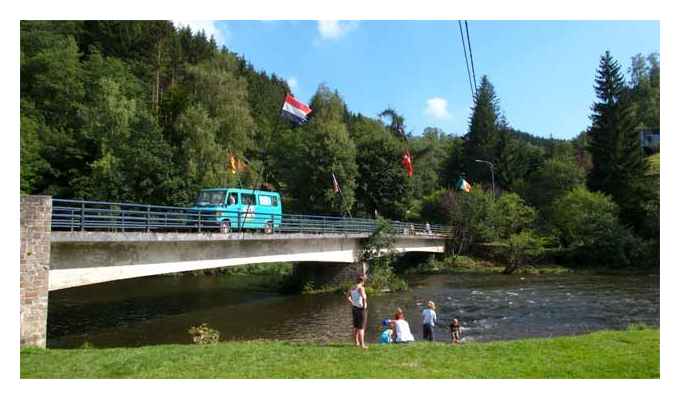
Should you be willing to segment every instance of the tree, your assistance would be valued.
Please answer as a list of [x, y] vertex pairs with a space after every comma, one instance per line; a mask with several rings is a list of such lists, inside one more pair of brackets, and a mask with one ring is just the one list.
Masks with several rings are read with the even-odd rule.
[[446, 158], [443, 162], [442, 169], [440, 173], [440, 178], [441, 186], [447, 188], [452, 188], [459, 177], [465, 173], [464, 160], [465, 156], [464, 149], [464, 140], [459, 137], [451, 137], [450, 144], [446, 149]]
[[543, 150], [539, 147], [533, 144], [514, 138], [507, 129], [503, 129], [499, 132], [497, 145], [496, 160], [494, 169], [497, 186], [502, 187], [511, 191], [521, 191], [525, 185], [527, 177], [531, 171], [539, 167], [543, 161]]
[[592, 123], [590, 130], [590, 149], [593, 159], [593, 167], [588, 177], [588, 186], [595, 191], [601, 191], [611, 196], [634, 227], [639, 229], [644, 222], [645, 213], [641, 206], [650, 196], [646, 175], [648, 165], [644, 162], [639, 133], [636, 128], [635, 117], [630, 100], [626, 95], [626, 89], [619, 65], [607, 51], [601, 58], [595, 89], [598, 100], [593, 106]]
[[[310, 106], [313, 111], [310, 122], [287, 135], [287, 140], [282, 142], [281, 149], [277, 161], [277, 170], [287, 192], [293, 199], [291, 205], [295, 211], [343, 214], [354, 206], [357, 171], [356, 156], [356, 147], [350, 136], [344, 121], [345, 104], [337, 92], [332, 92], [322, 84], [313, 97]], [[342, 197], [334, 192], [331, 174], [336, 176], [342, 190]]]
[[227, 171], [227, 151], [217, 140], [219, 123], [211, 117], [206, 109], [200, 103], [189, 107], [177, 121], [177, 130], [182, 133], [184, 139], [181, 147], [183, 175], [187, 177], [189, 190], [195, 192], [201, 188], [219, 186], [228, 182], [229, 175]]
[[466, 253], [473, 244], [493, 239], [494, 233], [492, 226], [493, 208], [491, 197], [486, 193], [480, 190], [474, 190], [468, 193], [448, 190], [438, 193], [438, 204], [435, 209], [423, 210], [423, 217], [433, 220], [438, 220], [437, 215], [444, 215], [445, 224], [453, 227], [450, 238], [450, 247], [456, 255]]
[[199, 102], [218, 125], [215, 138], [222, 147], [242, 154], [254, 147], [254, 141], [255, 124], [248, 108], [248, 98], [247, 81], [243, 78], [236, 75], [237, 61], [232, 57], [221, 54], [208, 61], [187, 68], [188, 78], [190, 82], [191, 103]]
[[46, 128], [39, 118], [34, 109], [34, 105], [27, 100], [21, 100], [20, 128], [20, 189], [22, 193], [32, 193], [38, 185], [40, 180], [48, 167], [48, 165], [41, 155], [42, 148], [42, 144], [40, 140], [40, 132]]
[[546, 239], [529, 230], [524, 230], [513, 234], [505, 241], [501, 252], [506, 261], [506, 266], [502, 274], [510, 274], [512, 273], [528, 262], [541, 256], [545, 251]]
[[576, 164], [575, 159], [561, 158], [548, 159], [535, 173], [530, 175], [526, 190], [526, 197], [529, 203], [543, 211], [546, 212], [553, 208], [553, 202], [565, 192], [575, 187], [585, 185], [585, 171]]
[[358, 210], [366, 216], [372, 216], [375, 209], [381, 215], [388, 218], [401, 219], [405, 216], [407, 206], [411, 197], [410, 183], [412, 179], [407, 176], [399, 161], [403, 146], [402, 142], [387, 131], [380, 121], [374, 120], [358, 115], [351, 124], [351, 134], [356, 145], [357, 153], [356, 157], [358, 170], [356, 191], [357, 205]]
[[629, 231], [623, 227], [618, 218], [618, 206], [607, 195], [597, 192], [589, 192], [585, 187], [576, 187], [567, 192], [555, 201], [551, 221], [557, 228], [562, 246], [568, 250], [573, 261], [581, 264], [592, 265], [603, 265], [617, 267], [626, 267], [629, 263], [628, 251], [633, 238]]
[[536, 211], [525, 203], [516, 193], [505, 193], [492, 203], [492, 220], [494, 231], [494, 235], [499, 239], [507, 239], [514, 234], [518, 233], [530, 227], [534, 222], [536, 218]]
[[398, 113], [395, 109], [389, 107], [379, 114], [379, 118], [389, 118], [390, 122], [387, 126], [394, 136], [401, 139], [406, 140], [407, 138], [405, 131], [405, 121], [403, 116]]
[[468, 176], [474, 181], [491, 181], [488, 168], [484, 165], [474, 162], [479, 159], [495, 163], [497, 159], [496, 155], [498, 143], [500, 114], [497, 97], [493, 86], [485, 75], [482, 79], [474, 100], [473, 112], [470, 120], [468, 133], [465, 138], [464, 151], [464, 166]]
[[660, 66], [658, 53], [652, 53], [645, 57], [641, 54], [634, 55], [631, 60], [631, 65], [629, 69], [630, 77], [630, 96], [632, 104], [636, 117], [637, 127], [642, 128], [656, 128], [660, 127]]
[[417, 166], [414, 170], [413, 182], [414, 184], [414, 197], [420, 198], [429, 193], [433, 192], [446, 185], [446, 180], [442, 178], [445, 171], [448, 156], [453, 152], [452, 148], [456, 139], [448, 135], [440, 129], [429, 127], [425, 128], [421, 136], [416, 136], [409, 139], [410, 145], [412, 149], [412, 155]]
[[629, 219], [632, 225], [639, 228], [644, 220], [644, 212], [641, 205], [649, 195], [647, 188], [646, 170], [647, 166], [644, 160], [631, 102], [626, 96], [626, 89], [619, 65], [607, 51], [601, 58], [595, 89], [598, 101], [593, 105], [592, 124], [589, 134], [590, 138], [589, 148], [592, 155], [593, 167], [588, 177], [588, 185], [593, 190], [610, 194], [621, 210]]

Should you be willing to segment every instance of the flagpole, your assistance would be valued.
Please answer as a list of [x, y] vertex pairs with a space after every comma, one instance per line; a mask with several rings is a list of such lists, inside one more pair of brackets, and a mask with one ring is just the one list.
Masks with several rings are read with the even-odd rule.
[[334, 180], [334, 184], [337, 184], [338, 192], [340, 195], [342, 204], [350, 218], [352, 218], [352, 216], [349, 208], [348, 207], [343, 195], [342, 190], [336, 177], [333, 170], [332, 171], [332, 176]]
[[[277, 133], [280, 123], [281, 116], [280, 114], [283, 107], [285, 103], [286, 98], [289, 94], [287, 91], [284, 96], [281, 104], [278, 108], [276, 122], [274, 129], [271, 134], [266, 140], [266, 145], [264, 145], [265, 153], [265, 157], [263, 157], [263, 164], [261, 169], [258, 173], [257, 179], [252, 191], [251, 194], [254, 197], [255, 192], [263, 174], [264, 169], [266, 165], [266, 153], [272, 137]], [[242, 224], [238, 227], [242, 232], [242, 238], [244, 233], [243, 230], [243, 226], [245, 225], [245, 221], [246, 217], [250, 210], [251, 204], [249, 204], [246, 210], [246, 215], [244, 215]]]

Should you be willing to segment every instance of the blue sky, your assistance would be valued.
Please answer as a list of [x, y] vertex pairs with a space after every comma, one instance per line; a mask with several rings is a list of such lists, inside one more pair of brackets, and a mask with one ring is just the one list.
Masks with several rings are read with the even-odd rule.
[[[439, 127], [448, 133], [465, 134], [472, 102], [459, 30], [457, 21], [207, 21], [185, 23], [214, 35], [218, 41], [234, 52], [244, 55], [256, 68], [288, 79], [295, 96], [307, 102], [321, 83], [338, 90], [352, 111], [375, 116], [389, 105], [405, 116], [408, 131], [418, 135], [427, 126]], [[653, 21], [468, 21], [477, 82], [485, 73], [495, 87], [503, 113], [513, 127], [536, 135], [570, 139], [589, 126], [590, 107], [594, 100], [593, 83], [600, 55], [608, 48], [627, 71], [632, 55], [659, 51], [659, 23]]]

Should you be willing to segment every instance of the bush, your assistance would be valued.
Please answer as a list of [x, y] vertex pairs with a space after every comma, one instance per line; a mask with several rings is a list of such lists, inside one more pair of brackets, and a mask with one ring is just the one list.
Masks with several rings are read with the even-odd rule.
[[220, 336], [220, 332], [214, 329], [209, 328], [205, 322], [200, 325], [191, 327], [188, 332], [192, 337], [193, 343], [198, 344], [214, 344], [219, 342]]
[[503, 254], [506, 261], [506, 266], [503, 274], [510, 274], [522, 266], [526, 265], [526, 263], [536, 259], [544, 253], [545, 247], [545, 239], [532, 231], [528, 230], [523, 231], [512, 235], [504, 242], [505, 246], [503, 250]]
[[473, 189], [470, 193], [449, 191], [440, 193], [437, 212], [446, 216], [446, 224], [453, 227], [452, 233], [449, 239], [448, 247], [453, 253], [458, 254], [466, 253], [473, 243], [490, 240], [494, 235], [491, 222], [492, 212], [492, 200], [490, 194], [482, 191]]
[[571, 190], [555, 201], [552, 212], [552, 222], [558, 230], [561, 243], [569, 252], [569, 258], [572, 262], [590, 265], [599, 265], [613, 267], [625, 267], [629, 265], [631, 252], [636, 246], [634, 236], [618, 220], [618, 206], [607, 196], [598, 192], [590, 192], [583, 187], [578, 187]]
[[583, 168], [579, 167], [574, 159], [554, 158], [548, 160], [531, 176], [527, 185], [526, 196], [531, 204], [543, 210], [549, 207], [552, 202], [558, 198], [565, 192], [575, 187], [585, 185], [585, 172]]
[[387, 290], [396, 291], [406, 289], [407, 285], [403, 279], [396, 275], [393, 268], [395, 256], [394, 248], [394, 244], [396, 240], [392, 226], [388, 221], [378, 216], [376, 229], [369, 237], [362, 242], [362, 248], [360, 259], [369, 264], [370, 277], [367, 282], [368, 287], [378, 291]]
[[494, 229], [494, 237], [501, 239], [508, 239], [513, 235], [519, 233], [533, 224], [536, 218], [536, 211], [522, 200], [520, 196], [514, 193], [505, 193], [492, 204], [492, 221]]

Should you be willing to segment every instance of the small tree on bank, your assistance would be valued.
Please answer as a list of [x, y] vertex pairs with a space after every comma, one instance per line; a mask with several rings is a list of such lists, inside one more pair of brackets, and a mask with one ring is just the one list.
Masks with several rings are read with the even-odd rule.
[[378, 290], [402, 290], [407, 288], [406, 282], [395, 274], [393, 267], [394, 261], [396, 254], [394, 247], [396, 240], [394, 229], [389, 221], [379, 216], [376, 221], [376, 227], [373, 233], [367, 238], [362, 241], [361, 246], [360, 261], [365, 262], [369, 264], [369, 273], [370, 277], [367, 283], [369, 287]]
[[504, 241], [503, 252], [506, 264], [503, 274], [510, 274], [517, 270], [521, 267], [543, 255], [545, 249], [546, 239], [540, 236], [531, 230], [525, 230], [511, 235], [508, 239]]

